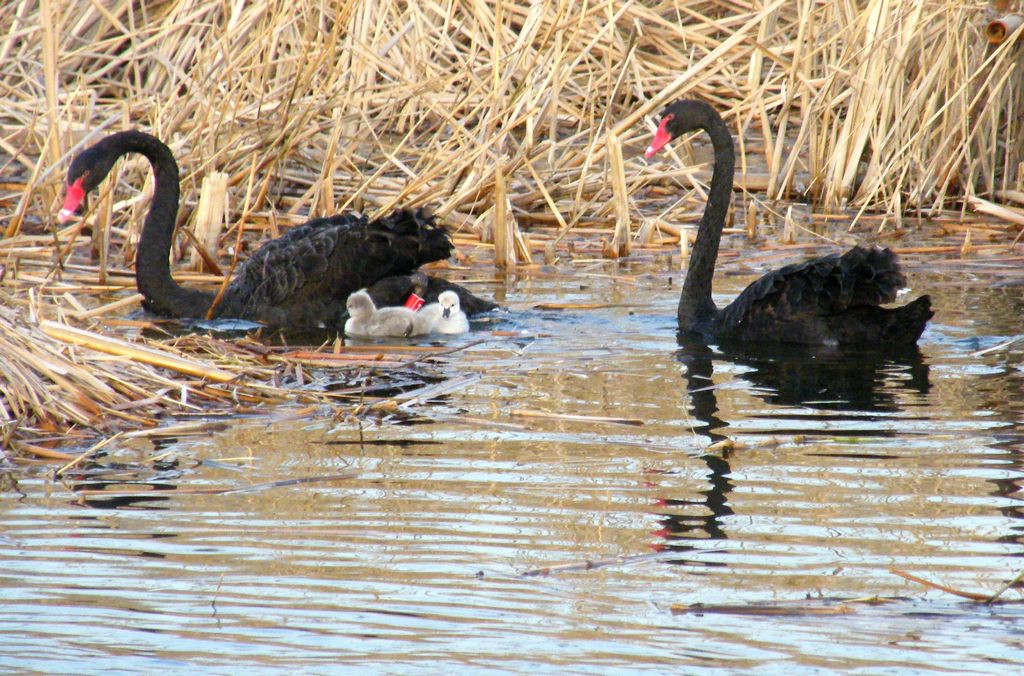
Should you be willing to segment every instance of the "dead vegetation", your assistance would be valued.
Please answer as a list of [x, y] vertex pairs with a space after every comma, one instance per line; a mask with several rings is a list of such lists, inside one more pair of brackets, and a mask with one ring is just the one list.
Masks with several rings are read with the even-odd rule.
[[[670, 164], [648, 165], [638, 157], [662, 105], [683, 95], [707, 98], [724, 112], [739, 141], [742, 232], [754, 237], [778, 198], [809, 200], [812, 225], [839, 215], [865, 232], [902, 232], [907, 216], [930, 218], [952, 239], [942, 252], [967, 256], [990, 247], [1005, 253], [1024, 223], [1024, 42], [1015, 28], [994, 45], [985, 40], [990, 15], [976, 4], [937, 0], [922, 2], [786, 1], [581, 3], [564, 0], [508, 3], [261, 0], [255, 2], [42, 0], [3, 4], [0, 14], [0, 78], [5, 104], [0, 114], [3, 298], [0, 329], [4, 359], [0, 408], [4, 448], [39, 449], [86, 443], [129, 424], [144, 425], [170, 412], [314, 395], [274, 386], [274, 367], [214, 338], [149, 339], [105, 353], [100, 346], [117, 313], [137, 307], [130, 271], [151, 179], [143, 161], [126, 161], [83, 221], [59, 229], [54, 220], [70, 155], [109, 131], [140, 127], [169, 142], [182, 167], [182, 229], [195, 231], [221, 262], [244, 255], [247, 247], [311, 216], [352, 208], [374, 213], [400, 205], [429, 205], [454, 231], [464, 253], [503, 267], [556, 258], [556, 246], [615, 257], [650, 246], [676, 252], [698, 207], [708, 166], [694, 173], [685, 145]], [[181, 279], [213, 284], [222, 279], [215, 269], [181, 274]], [[227, 214], [225, 231], [210, 239], [208, 220]], [[201, 208], [200, 188], [208, 177], [215, 193]], [[145, 361], [143, 347], [163, 352], [170, 361]], [[975, 210], [990, 215], [980, 227], [963, 218]], [[692, 200], [673, 198], [678, 185], [694, 189]], [[174, 358], [198, 364], [192, 373], [173, 367]], [[189, 255], [191, 238], [180, 237], [178, 255]], [[70, 338], [79, 330], [94, 336], [84, 344]]]

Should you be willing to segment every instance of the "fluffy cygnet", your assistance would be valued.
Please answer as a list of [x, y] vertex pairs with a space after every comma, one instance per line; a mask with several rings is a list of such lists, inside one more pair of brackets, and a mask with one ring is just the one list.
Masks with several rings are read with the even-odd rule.
[[401, 307], [388, 307], [377, 309], [372, 299], [364, 289], [350, 295], [346, 302], [349, 318], [346, 322], [344, 329], [346, 335], [364, 337], [406, 337], [427, 334], [433, 329], [434, 321], [432, 317]]
[[437, 333], [454, 334], [459, 334], [468, 332], [470, 328], [467, 316], [461, 309], [458, 295], [453, 291], [448, 290], [439, 294], [438, 301], [422, 308], [417, 314], [422, 315], [432, 324], [432, 331]]

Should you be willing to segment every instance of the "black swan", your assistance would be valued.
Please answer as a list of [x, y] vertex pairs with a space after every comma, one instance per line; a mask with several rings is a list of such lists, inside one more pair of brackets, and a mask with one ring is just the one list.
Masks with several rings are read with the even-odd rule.
[[182, 287], [171, 277], [169, 256], [179, 205], [179, 168], [169, 148], [154, 136], [136, 130], [109, 135], [74, 158], [68, 171], [65, 201], [58, 218], [62, 223], [72, 217], [89, 193], [104, 179], [120, 156], [138, 152], [148, 158], [155, 175], [154, 197], [143, 227], [136, 259], [136, 281], [145, 309], [159, 315], [180, 318], [202, 318], [206, 316], [255, 320], [277, 329], [325, 329], [341, 331], [345, 322], [345, 301], [352, 292], [369, 286], [379, 305], [401, 305], [416, 286], [427, 300], [435, 300], [443, 290], [456, 290], [470, 313], [492, 309], [497, 305], [476, 297], [463, 288], [445, 280], [411, 275], [421, 264], [449, 258], [453, 247], [445, 231], [434, 223], [433, 218], [420, 211], [399, 210], [373, 221], [352, 213], [314, 219], [261, 246], [238, 269], [219, 300], [215, 293]]
[[712, 280], [722, 232], [730, 201], [734, 174], [734, 155], [732, 134], [714, 108], [703, 101], [681, 100], [665, 108], [656, 133], [644, 156], [650, 158], [673, 139], [682, 134], [702, 128], [711, 138], [715, 158], [707, 205], [700, 221], [678, 307], [679, 336], [691, 333], [706, 339], [834, 345], [848, 344], [885, 346], [914, 344], [923, 332], [927, 320], [933, 316], [927, 294], [904, 306], [887, 309], [878, 306], [893, 301], [906, 279], [892, 250], [856, 246], [842, 255], [833, 254], [780, 268], [751, 283], [731, 304], [719, 311], [712, 299]]

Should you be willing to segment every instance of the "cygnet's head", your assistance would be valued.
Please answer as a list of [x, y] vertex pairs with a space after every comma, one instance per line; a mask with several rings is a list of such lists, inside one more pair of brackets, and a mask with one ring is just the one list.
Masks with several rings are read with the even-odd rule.
[[447, 318], [460, 310], [460, 303], [458, 295], [453, 291], [445, 291], [438, 295], [438, 303], [441, 308], [443, 318]]
[[346, 301], [346, 305], [349, 316], [355, 318], [363, 318], [372, 315], [376, 309], [372, 299], [364, 289], [351, 294]]

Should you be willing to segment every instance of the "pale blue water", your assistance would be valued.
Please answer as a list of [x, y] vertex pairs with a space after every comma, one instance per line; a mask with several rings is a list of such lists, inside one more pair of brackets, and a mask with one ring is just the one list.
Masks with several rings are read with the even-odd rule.
[[[983, 355], [973, 354], [1024, 332], [1022, 287], [990, 285], [982, 279], [918, 274], [912, 291], [932, 293], [938, 314], [916, 354], [893, 359], [819, 353], [740, 353], [676, 346], [674, 331], [675, 290], [663, 276], [638, 275], [635, 284], [605, 278], [541, 277], [512, 282], [500, 299], [517, 308], [445, 342], [453, 347], [499, 330], [517, 332], [459, 352], [409, 378], [466, 379], [444, 398], [362, 424], [363, 445], [355, 424], [323, 412], [295, 422], [243, 417], [206, 437], [114, 443], [94, 477], [124, 490], [126, 481], [188, 488], [233, 487], [354, 472], [354, 478], [224, 494], [79, 499], [73, 482], [52, 482], [49, 465], [8, 469], [0, 502], [0, 669], [10, 672], [90, 673], [189, 672], [437, 673], [450, 671], [576, 673], [696, 672], [819, 673], [832, 671], [988, 673], [1024, 670], [1024, 612], [1017, 589], [1007, 592], [1008, 605], [985, 607], [905, 581], [891, 567], [969, 592], [993, 592], [1024, 569], [1020, 493], [1024, 431], [1024, 343]], [[880, 606], [850, 603], [850, 613], [754, 617], [733, 612], [673, 614], [673, 604], [790, 605], [822, 612], [836, 600], [876, 595], [895, 599]], [[524, 306], [551, 300], [623, 303], [634, 307], [539, 312]], [[640, 426], [516, 416], [515, 410], [642, 420]], [[747, 279], [725, 278], [717, 290], [728, 299]]]

